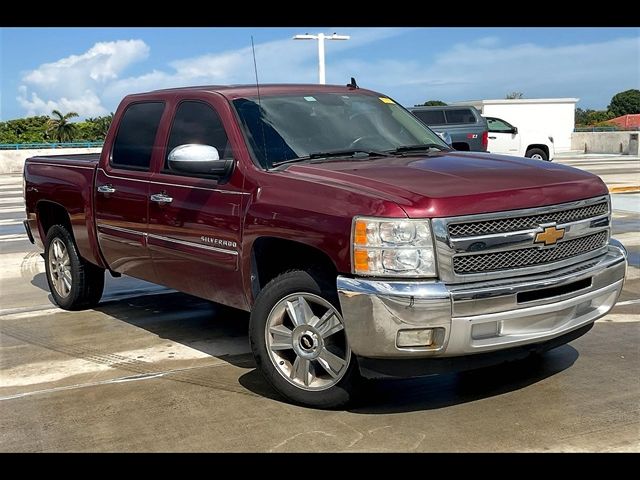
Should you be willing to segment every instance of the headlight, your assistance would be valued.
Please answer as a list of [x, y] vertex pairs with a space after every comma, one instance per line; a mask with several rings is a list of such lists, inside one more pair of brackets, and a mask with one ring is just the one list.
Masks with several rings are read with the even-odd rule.
[[360, 217], [355, 217], [353, 222], [352, 243], [352, 258], [353, 262], [352, 273], [361, 275], [380, 276], [421, 277], [436, 277], [435, 257], [429, 220], [395, 219], [383, 219]]

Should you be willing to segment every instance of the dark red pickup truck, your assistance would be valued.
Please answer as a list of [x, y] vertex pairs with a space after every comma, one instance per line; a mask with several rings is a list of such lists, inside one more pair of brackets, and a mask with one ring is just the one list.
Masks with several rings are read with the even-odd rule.
[[263, 86], [193, 87], [130, 95], [120, 104], [100, 155], [49, 156], [28, 158], [24, 169], [28, 235], [45, 251], [47, 277], [54, 300], [64, 309], [91, 308], [101, 299], [105, 272], [129, 275], [250, 312], [250, 342], [258, 365], [268, 381], [289, 400], [319, 408], [346, 404], [362, 376], [427, 374], [453, 368], [471, 368], [559, 346], [585, 333], [613, 307], [622, 288], [627, 255], [620, 243], [610, 238], [611, 210], [607, 188], [598, 177], [571, 167], [530, 159], [453, 151], [410, 113], [387, 96], [353, 86], [269, 85]]

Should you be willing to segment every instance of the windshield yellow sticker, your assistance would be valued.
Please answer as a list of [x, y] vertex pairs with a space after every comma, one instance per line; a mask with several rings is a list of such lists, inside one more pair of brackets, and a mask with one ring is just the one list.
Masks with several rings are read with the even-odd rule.
[[383, 103], [390, 104], [394, 104], [395, 102], [389, 98], [385, 97], [379, 97], [379, 98]]

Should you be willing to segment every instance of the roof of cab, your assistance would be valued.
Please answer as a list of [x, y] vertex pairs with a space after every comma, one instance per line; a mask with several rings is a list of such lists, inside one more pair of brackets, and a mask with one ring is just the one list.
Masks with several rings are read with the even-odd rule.
[[[354, 93], [377, 94], [374, 92], [364, 89], [349, 87], [345, 85], [296, 84], [265, 84], [259, 86], [259, 92], [261, 96], [266, 96], [297, 93]], [[213, 92], [218, 93], [230, 99], [257, 96], [258, 90], [255, 84], [239, 84], [237, 85], [215, 85], [193, 86], [156, 90], [148, 93], [160, 93], [164, 92], [171, 93], [192, 92], [196, 91], [201, 92]]]

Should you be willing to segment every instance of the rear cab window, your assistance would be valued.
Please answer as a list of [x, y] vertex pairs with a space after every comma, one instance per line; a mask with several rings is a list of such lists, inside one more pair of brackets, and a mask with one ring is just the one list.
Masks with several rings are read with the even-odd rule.
[[476, 117], [470, 109], [453, 109], [447, 110], [445, 112], [447, 124], [473, 124], [477, 123]]
[[424, 123], [427, 125], [442, 125], [446, 124], [446, 122], [443, 110], [414, 110], [412, 113]]
[[164, 102], [153, 101], [151, 102], [140, 102], [129, 105], [121, 118], [112, 151], [110, 163], [113, 167], [134, 170], [149, 171], [156, 135], [165, 106]]

